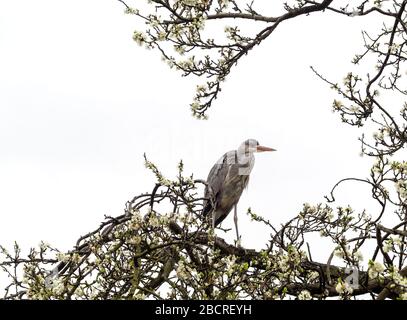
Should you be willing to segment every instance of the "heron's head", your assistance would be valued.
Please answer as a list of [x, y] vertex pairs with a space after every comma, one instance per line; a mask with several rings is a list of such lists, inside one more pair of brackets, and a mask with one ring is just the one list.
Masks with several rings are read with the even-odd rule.
[[276, 151], [276, 149], [271, 148], [260, 145], [258, 141], [254, 139], [247, 139], [239, 146], [238, 151], [240, 153], [249, 154], [247, 153], [261, 152], [272, 151]]

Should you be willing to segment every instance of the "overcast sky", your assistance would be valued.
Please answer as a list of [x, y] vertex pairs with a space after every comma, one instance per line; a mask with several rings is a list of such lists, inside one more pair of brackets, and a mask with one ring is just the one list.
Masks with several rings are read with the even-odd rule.
[[[330, 112], [334, 93], [310, 71], [309, 66], [313, 65], [331, 79], [340, 81], [352, 65], [348, 62], [361, 47], [361, 29], [368, 19], [342, 17], [329, 14], [314, 14], [283, 23], [270, 38], [241, 60], [224, 85], [221, 95], [209, 112], [209, 121], [193, 119], [188, 108], [197, 82], [190, 78], [183, 78], [161, 61], [159, 53], [140, 48], [131, 38], [137, 23], [134, 17], [125, 15], [121, 4], [112, 0], [63, 1], [49, 0], [0, 0], [0, 215], [0, 243], [10, 245], [15, 239], [24, 246], [36, 245], [42, 239], [63, 249], [70, 249], [78, 237], [97, 227], [105, 215], [122, 215], [125, 202], [140, 193], [152, 190], [155, 182], [151, 173], [144, 168], [143, 152], [170, 178], [174, 177], [178, 160], [184, 160], [187, 173], [205, 179], [214, 162], [225, 152], [236, 148], [245, 139], [254, 138], [264, 145], [279, 149], [274, 153], [257, 155], [248, 191], [244, 193], [238, 206], [243, 244], [248, 247], [261, 247], [269, 236], [243, 214], [249, 207], [278, 225], [296, 215], [304, 202], [319, 203], [338, 179], [351, 176], [367, 177], [370, 159], [359, 157], [360, 147], [357, 139], [362, 132], [341, 124], [337, 114]], [[344, 185], [338, 194], [338, 204], [362, 208], [368, 204], [363, 200], [369, 196], [369, 190]], [[223, 226], [232, 226], [232, 217], [228, 217]]]

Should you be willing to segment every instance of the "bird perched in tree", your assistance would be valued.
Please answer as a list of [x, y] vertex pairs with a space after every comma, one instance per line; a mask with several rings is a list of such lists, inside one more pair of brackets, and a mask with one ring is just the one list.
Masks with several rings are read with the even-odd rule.
[[219, 225], [227, 216], [234, 207], [234, 221], [236, 230], [237, 240], [240, 240], [237, 223], [237, 204], [245, 187], [248, 185], [249, 177], [255, 161], [254, 152], [275, 151], [275, 149], [259, 145], [258, 141], [254, 139], [248, 139], [241, 144], [237, 150], [233, 150], [226, 153], [218, 160], [212, 168], [208, 176], [205, 192], [202, 214], [205, 216], [211, 214], [213, 228]]

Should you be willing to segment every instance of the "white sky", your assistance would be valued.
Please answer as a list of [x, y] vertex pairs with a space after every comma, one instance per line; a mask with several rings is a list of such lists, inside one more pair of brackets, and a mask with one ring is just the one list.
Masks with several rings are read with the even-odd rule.
[[[155, 182], [151, 173], [145, 169], [142, 156], [144, 152], [168, 177], [174, 177], [178, 160], [183, 159], [187, 173], [193, 172], [195, 177], [205, 179], [214, 162], [226, 151], [236, 148], [245, 138], [256, 138], [262, 144], [279, 149], [276, 153], [257, 155], [248, 192], [244, 193], [239, 204], [240, 226], [244, 247], [260, 247], [269, 238], [267, 233], [243, 214], [249, 206], [256, 212], [279, 224], [296, 215], [304, 202], [319, 203], [338, 179], [351, 176], [364, 177], [368, 175], [370, 159], [360, 158], [357, 138], [362, 132], [342, 124], [330, 107], [335, 94], [308, 69], [311, 64], [334, 81], [340, 81], [349, 69], [351, 57], [361, 49], [361, 27], [373, 19], [349, 18], [326, 14], [315, 14], [283, 23], [270, 38], [241, 60], [224, 85], [222, 93], [210, 111], [208, 122], [193, 119], [188, 108], [197, 83], [168, 68], [158, 53], [140, 48], [130, 39], [137, 23], [134, 17], [123, 14], [123, 7], [114, 0], [61, 1], [49, 0], [0, 0], [0, 243], [10, 245], [15, 239], [24, 246], [36, 245], [40, 240], [45, 240], [63, 249], [69, 249], [79, 236], [97, 227], [105, 214], [118, 215], [122, 213], [126, 201], [139, 193], [151, 191]], [[337, 195], [340, 204], [364, 208], [370, 190], [344, 185]], [[314, 251], [324, 248], [324, 242], [317, 242]], [[228, 217], [223, 226], [232, 226], [232, 217]], [[321, 258], [326, 259], [329, 253], [322, 249]], [[233, 239], [233, 230], [227, 239]]]

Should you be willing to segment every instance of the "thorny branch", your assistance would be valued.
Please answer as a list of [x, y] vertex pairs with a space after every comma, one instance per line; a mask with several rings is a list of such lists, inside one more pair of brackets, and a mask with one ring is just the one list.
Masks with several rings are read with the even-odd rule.
[[[198, 86], [191, 107], [194, 116], [206, 119], [208, 110], [221, 91], [222, 82], [226, 79], [234, 66], [255, 47], [265, 40], [285, 21], [317, 12], [328, 12], [325, 14], [337, 14], [349, 17], [362, 17], [373, 14], [383, 19], [377, 19], [377, 28], [383, 28], [374, 38], [364, 31], [365, 51], [354, 58], [354, 63], [358, 64], [369, 55], [378, 55], [377, 72], [366, 81], [366, 96], [362, 99], [361, 90], [339, 91], [357, 104], [350, 109], [342, 109], [343, 120], [356, 125], [361, 125], [361, 121], [370, 115], [374, 106], [386, 113], [377, 102], [377, 92], [371, 88], [377, 82], [380, 88], [393, 89], [406, 94], [406, 90], [398, 85], [403, 70], [399, 65], [406, 60], [405, 34], [407, 29], [405, 13], [405, 1], [350, 1], [346, 4], [334, 0], [312, 1], [305, 0], [281, 1], [280, 9], [276, 3], [273, 7], [274, 15], [269, 15], [270, 8], [261, 3], [252, 1], [208, 0], [153, 0], [149, 5], [138, 2], [118, 0], [125, 8], [125, 13], [133, 15], [145, 23], [144, 30], [134, 31], [133, 39], [140, 45], [150, 49], [157, 49], [170, 67], [182, 71], [184, 76], [204, 76], [209, 80]], [[350, 76], [348, 82], [357, 82], [361, 79]], [[392, 27], [387, 27], [387, 21], [394, 21]], [[388, 75], [384, 74], [385, 69], [393, 69]], [[347, 116], [356, 116], [356, 120], [347, 119]], [[351, 89], [356, 89], [354, 84], [349, 83]], [[387, 42], [386, 36], [391, 37]]]
[[[37, 249], [32, 249], [27, 258], [21, 258], [19, 246], [14, 247], [14, 255], [2, 247], [3, 257], [0, 266], [12, 280], [6, 290], [5, 299], [35, 298], [34, 299], [137, 299], [148, 297], [158, 299], [221, 299], [228, 298], [281, 299], [287, 297], [326, 299], [326, 297], [339, 296], [346, 299], [359, 295], [370, 294], [374, 297], [381, 296], [396, 299], [405, 294], [407, 270], [405, 266], [405, 230], [406, 220], [391, 228], [378, 224], [374, 217], [370, 217], [363, 212], [356, 214], [350, 207], [333, 209], [326, 205], [313, 206], [306, 204], [300, 213], [279, 228], [249, 210], [252, 219], [270, 228], [270, 240], [263, 250], [247, 249], [230, 244], [213, 232], [210, 222], [201, 217], [202, 201], [198, 191], [205, 181], [183, 176], [183, 163], [179, 165], [177, 180], [171, 181], [164, 177], [154, 164], [146, 160], [146, 165], [157, 176], [157, 183], [151, 192], [137, 196], [127, 203], [124, 214], [116, 217], [109, 217], [95, 230], [80, 238], [71, 252], [63, 253], [44, 243]], [[305, 251], [305, 237], [316, 232], [331, 242], [334, 252], [327, 263], [312, 261]], [[366, 242], [376, 243], [376, 248], [366, 266], [362, 264], [361, 248]], [[339, 265], [332, 265], [332, 257], [338, 258]], [[396, 265], [397, 259], [403, 268], [399, 269]], [[380, 264], [380, 255], [385, 264]]]

